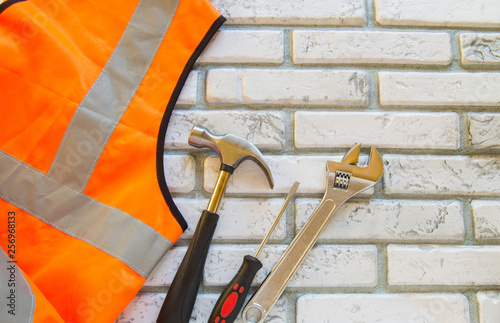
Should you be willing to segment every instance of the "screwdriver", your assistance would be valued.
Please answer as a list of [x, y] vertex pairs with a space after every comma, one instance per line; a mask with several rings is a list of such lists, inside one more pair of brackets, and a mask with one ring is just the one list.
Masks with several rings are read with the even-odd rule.
[[291, 188], [285, 201], [267, 233], [260, 245], [254, 256], [246, 255], [240, 268], [235, 276], [222, 293], [216, 303], [209, 318], [208, 323], [230, 323], [234, 322], [242, 307], [248, 293], [249, 288], [257, 272], [262, 266], [261, 261], [257, 258], [265, 245], [271, 234], [285, 210], [289, 202], [297, 190], [299, 183], [295, 182]]

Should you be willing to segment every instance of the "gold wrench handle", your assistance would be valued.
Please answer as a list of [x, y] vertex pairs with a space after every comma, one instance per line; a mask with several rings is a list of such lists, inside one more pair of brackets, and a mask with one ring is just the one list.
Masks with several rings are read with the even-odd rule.
[[245, 322], [256, 323], [263, 322], [295, 273], [309, 252], [324, 229], [328, 222], [340, 205], [353, 196], [361, 192], [374, 185], [375, 182], [365, 180], [357, 178], [351, 178], [348, 190], [337, 190], [333, 188], [334, 178], [335, 173], [330, 173], [328, 177], [328, 184], [326, 192], [322, 200], [307, 222], [294, 239], [279, 260], [260, 287], [247, 304], [243, 311], [242, 317]]

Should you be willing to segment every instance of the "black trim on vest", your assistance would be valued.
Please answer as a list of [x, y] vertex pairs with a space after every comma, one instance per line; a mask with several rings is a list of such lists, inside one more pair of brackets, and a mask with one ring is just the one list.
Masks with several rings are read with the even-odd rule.
[[188, 61], [180, 77], [168, 103], [163, 117], [161, 122], [158, 136], [156, 158], [157, 177], [161, 191], [167, 204], [169, 207], [172, 214], [177, 220], [183, 231], [185, 231], [188, 227], [187, 223], [175, 204], [168, 189], [164, 173], [164, 149], [166, 132], [171, 115], [186, 80], [194, 64], [216, 32], [226, 20], [223, 16], [220, 16], [212, 25]]
[[0, 4], [0, 14], [4, 11], [9, 7], [14, 4], [20, 2], [25, 1], [27, 0], [8, 0]]

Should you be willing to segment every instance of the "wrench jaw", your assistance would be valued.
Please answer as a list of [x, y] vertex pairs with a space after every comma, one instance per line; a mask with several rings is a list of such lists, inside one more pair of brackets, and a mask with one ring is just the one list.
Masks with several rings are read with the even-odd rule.
[[361, 144], [356, 144], [358, 145], [353, 146], [344, 156], [341, 162], [341, 163], [348, 164], [355, 164], [358, 162], [359, 158], [360, 151], [361, 147]]
[[377, 150], [372, 146], [369, 159], [369, 164], [364, 167], [357, 166], [361, 145], [358, 144], [348, 151], [340, 163], [331, 161], [327, 162], [328, 185], [326, 194], [328, 195], [339, 204], [351, 197], [375, 185], [381, 177], [383, 172], [383, 165], [381, 157]]

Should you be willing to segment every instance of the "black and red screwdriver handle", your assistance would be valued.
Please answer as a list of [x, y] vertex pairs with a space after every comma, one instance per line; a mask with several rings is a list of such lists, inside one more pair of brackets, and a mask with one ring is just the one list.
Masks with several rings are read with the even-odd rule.
[[262, 267], [262, 263], [256, 258], [250, 255], [246, 255], [240, 268], [237, 273], [220, 296], [215, 305], [210, 316], [208, 323], [231, 323], [235, 320], [244, 304], [247, 295], [252, 282], [258, 270]]
[[193, 309], [200, 284], [206, 259], [211, 241], [219, 218], [218, 214], [205, 210], [202, 214], [198, 223], [192, 240], [180, 266], [169, 289], [157, 320], [158, 323], [188, 323]]

